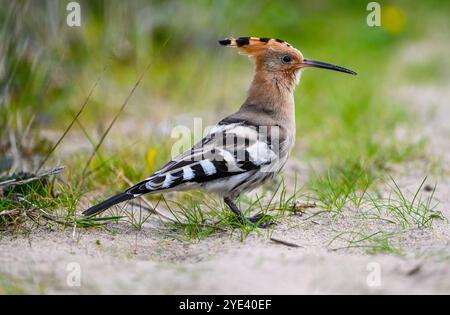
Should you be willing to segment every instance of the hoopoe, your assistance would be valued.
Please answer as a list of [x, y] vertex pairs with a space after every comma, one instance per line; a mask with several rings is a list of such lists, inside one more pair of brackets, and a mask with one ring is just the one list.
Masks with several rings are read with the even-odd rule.
[[[202, 189], [219, 194], [231, 210], [242, 220], [246, 220], [236, 203], [237, 198], [244, 192], [250, 191], [275, 175], [284, 167], [294, 143], [296, 131], [295, 118], [294, 89], [300, 82], [301, 71], [305, 68], [312, 67], [328, 69], [356, 75], [354, 71], [331, 64], [304, 58], [301, 52], [283, 40], [268, 38], [240, 37], [220, 40], [221, 45], [235, 47], [242, 53], [255, 59], [256, 71], [245, 101], [238, 111], [223, 119], [211, 130], [207, 136], [189, 150], [170, 161], [154, 174], [123, 192], [116, 195], [86, 210], [83, 214], [89, 216], [95, 215], [116, 204], [150, 193], [160, 193], [193, 189]], [[259, 214], [247, 219], [252, 223], [261, 223], [263, 215]]]

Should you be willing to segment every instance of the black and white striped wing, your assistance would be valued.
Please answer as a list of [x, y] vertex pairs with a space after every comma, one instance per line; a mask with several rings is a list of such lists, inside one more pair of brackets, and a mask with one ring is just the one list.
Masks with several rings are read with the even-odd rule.
[[229, 178], [231, 176], [248, 173], [252, 173], [271, 163], [278, 158], [269, 141], [260, 135], [256, 128], [240, 123], [225, 125], [218, 125], [200, 142], [196, 144], [193, 148], [174, 159], [168, 163], [153, 175], [130, 189], [126, 192], [135, 196], [156, 191], [179, 190], [194, 188], [204, 183], [216, 180]]

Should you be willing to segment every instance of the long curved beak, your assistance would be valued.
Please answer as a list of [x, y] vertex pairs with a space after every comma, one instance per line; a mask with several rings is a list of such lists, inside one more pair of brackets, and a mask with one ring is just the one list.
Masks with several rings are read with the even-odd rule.
[[357, 73], [353, 71], [343, 67], [324, 62], [314, 60], [310, 59], [304, 58], [302, 63], [299, 65], [303, 68], [308, 67], [313, 67], [327, 69], [346, 73], [354, 75], [357, 75]]

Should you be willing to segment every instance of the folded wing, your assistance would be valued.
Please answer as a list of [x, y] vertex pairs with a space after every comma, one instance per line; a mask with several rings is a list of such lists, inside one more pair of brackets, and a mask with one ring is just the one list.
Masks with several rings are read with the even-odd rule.
[[219, 179], [254, 171], [272, 162], [277, 156], [272, 148], [269, 140], [261, 135], [256, 128], [240, 123], [226, 125], [218, 125], [201, 141], [189, 150], [172, 160], [150, 177], [127, 190], [128, 194], [135, 196], [151, 192], [173, 190], [182, 190], [186, 188], [192, 188], [205, 182]]

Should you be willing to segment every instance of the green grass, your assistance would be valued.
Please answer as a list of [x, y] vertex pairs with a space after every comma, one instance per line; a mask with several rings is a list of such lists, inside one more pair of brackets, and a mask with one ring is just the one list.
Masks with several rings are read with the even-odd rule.
[[[5, 230], [14, 230], [18, 232], [29, 231], [39, 226], [44, 226], [49, 228], [62, 227], [70, 227], [74, 226], [82, 228], [93, 227], [99, 227], [111, 222], [116, 222], [122, 217], [116, 216], [111, 216], [95, 218], [80, 217], [78, 213], [80, 199], [83, 193], [70, 184], [66, 183], [59, 175], [51, 175], [47, 176], [31, 174], [22, 174], [18, 183], [2, 184], [0, 188], [1, 199], [0, 200], [0, 229]], [[17, 178], [17, 174], [6, 178], [1, 178], [0, 183], [7, 183], [11, 178]], [[27, 179], [32, 181], [26, 183]]]
[[[375, 255], [376, 254], [384, 254], [403, 255], [403, 250], [401, 244], [399, 244], [398, 238], [402, 233], [396, 232], [398, 233], [393, 232], [379, 231], [372, 233], [353, 231], [339, 233], [328, 243], [328, 247], [333, 251], [353, 249], [363, 249], [369, 254]], [[333, 247], [335, 242], [338, 240], [347, 244], [340, 247]]]
[[[438, 203], [434, 198], [435, 186], [432, 191], [426, 194], [422, 193], [426, 178], [419, 184], [417, 189], [413, 192], [407, 192], [401, 189], [394, 179], [391, 178], [390, 194], [385, 197], [378, 193], [368, 192], [364, 194], [358, 207], [349, 199], [345, 206], [352, 207], [356, 207], [357, 211], [352, 213], [346, 212], [347, 215], [351, 213], [353, 220], [360, 220], [362, 225], [373, 224], [381, 229], [371, 233], [372, 228], [350, 230], [339, 233], [329, 242], [328, 247], [334, 250], [339, 250], [355, 248], [363, 249], [369, 254], [374, 254], [385, 253], [389, 254], [402, 255], [404, 252], [401, 245], [401, 239], [404, 234], [415, 229], [427, 229], [432, 228], [434, 221], [439, 220], [448, 221], [440, 211], [436, 210]], [[335, 247], [334, 243], [340, 241], [340, 246]], [[378, 222], [384, 222], [389, 225], [383, 225]]]
[[408, 197], [406, 192], [402, 191], [396, 182], [391, 178], [392, 184], [391, 190], [392, 192], [387, 198], [377, 197], [369, 197], [373, 207], [379, 216], [384, 218], [389, 217], [391, 221], [404, 228], [416, 227], [423, 228], [432, 227], [434, 220], [446, 220], [442, 213], [436, 209], [438, 204], [434, 197], [436, 186], [434, 186], [432, 191], [425, 198], [421, 192], [427, 178], [424, 178], [417, 189], [412, 195]]
[[[287, 212], [295, 211], [295, 202], [301, 194], [301, 190], [295, 188], [292, 192], [288, 191], [286, 184], [282, 180], [273, 191], [264, 191], [262, 195], [255, 198], [242, 198], [238, 205], [243, 212], [244, 216], [249, 217], [257, 213], [265, 215], [255, 224], [248, 222], [242, 222], [223, 202], [218, 200], [210, 195], [200, 192], [188, 193], [182, 194], [178, 200], [168, 200], [162, 196], [163, 200], [166, 207], [175, 219], [167, 225], [167, 229], [173, 233], [167, 234], [173, 237], [188, 240], [201, 240], [215, 233], [228, 233], [231, 235], [237, 234], [240, 239], [244, 239], [251, 233], [262, 233], [266, 232], [270, 234], [276, 225], [270, 225], [272, 223], [277, 223], [285, 217]], [[270, 224], [266, 229], [260, 229], [259, 226], [266, 223]]]

